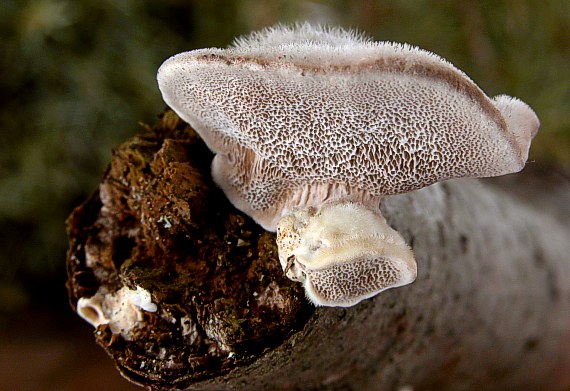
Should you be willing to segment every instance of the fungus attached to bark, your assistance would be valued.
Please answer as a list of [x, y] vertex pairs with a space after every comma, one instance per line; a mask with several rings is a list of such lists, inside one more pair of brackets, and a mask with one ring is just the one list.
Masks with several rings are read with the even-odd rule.
[[380, 213], [379, 204], [382, 196], [405, 193], [449, 178], [498, 176], [522, 170], [526, 161], [531, 140], [538, 130], [539, 122], [534, 112], [522, 101], [503, 95], [490, 98], [465, 74], [437, 55], [405, 44], [374, 42], [351, 31], [305, 25], [290, 27], [277, 26], [240, 38], [228, 49], [203, 49], [180, 54], [169, 59], [159, 68], [158, 81], [164, 100], [182, 118], [195, 128], [215, 155], [212, 165], [212, 176], [233, 204], [268, 230], [276, 231], [281, 265], [289, 278], [303, 282], [308, 297], [316, 305], [351, 306], [386, 289], [411, 283], [417, 277], [416, 263], [412, 252], [399, 234], [388, 225]]
[[100, 288], [96, 294], [90, 297], [82, 297], [77, 300], [77, 311], [80, 316], [95, 327], [104, 324], [108, 324], [113, 333], [120, 334], [127, 340], [129, 340], [133, 331], [139, 326], [143, 316], [143, 311], [150, 312], [157, 312], [157, 305], [153, 303], [149, 292], [140, 287], [132, 290], [125, 286], [114, 293], [107, 292]]

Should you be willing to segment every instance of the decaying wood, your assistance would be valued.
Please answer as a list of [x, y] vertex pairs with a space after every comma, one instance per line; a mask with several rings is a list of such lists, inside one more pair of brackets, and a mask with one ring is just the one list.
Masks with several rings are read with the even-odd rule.
[[271, 236], [229, 205], [208, 178], [209, 154], [189, 130], [168, 112], [154, 130], [119, 148], [98, 192], [70, 217], [69, 287], [72, 305], [104, 284], [111, 290], [123, 285], [139, 285], [152, 292], [160, 311], [146, 315], [144, 323], [132, 342], [119, 339], [103, 326], [96, 331], [97, 341], [108, 351], [125, 377], [153, 389], [348, 389], [399, 390], [409, 386], [416, 390], [566, 390], [570, 388], [570, 236], [568, 227], [547, 214], [481, 182], [466, 180], [446, 182], [406, 195], [385, 198], [381, 208], [388, 221], [413, 247], [420, 271], [415, 284], [385, 292], [352, 308], [311, 308], [304, 300], [301, 288], [282, 277]]

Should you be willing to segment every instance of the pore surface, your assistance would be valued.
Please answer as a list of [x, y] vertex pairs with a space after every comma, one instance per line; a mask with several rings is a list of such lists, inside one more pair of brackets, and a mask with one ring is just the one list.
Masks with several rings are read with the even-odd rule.
[[301, 76], [291, 71], [267, 73], [227, 66], [196, 67], [192, 73], [177, 78], [178, 104], [209, 145], [218, 155], [214, 175], [224, 190], [241, 195], [245, 202], [260, 210], [271, 208], [280, 203], [281, 196], [307, 183], [327, 183], [340, 181], [352, 188], [365, 189], [374, 195], [397, 194], [420, 188], [442, 179], [467, 176], [488, 176], [504, 174], [504, 166], [512, 167], [520, 164], [506, 136], [501, 136], [500, 126], [486, 115], [476, 101], [451, 89], [446, 82], [391, 73], [362, 72], [358, 75], [335, 75], [307, 74]]
[[[159, 71], [158, 79], [165, 101], [185, 120], [195, 127], [216, 156], [212, 167], [213, 177], [233, 203], [267, 228], [272, 230], [283, 212], [297, 206], [316, 205], [328, 199], [340, 198], [356, 193], [362, 194], [352, 200], [365, 202], [367, 197], [377, 200], [381, 195], [405, 193], [448, 178], [471, 176], [496, 176], [520, 170], [526, 159], [525, 151], [517, 143], [520, 139], [502, 114], [504, 110], [491, 100], [463, 73], [444, 60], [428, 52], [405, 45], [370, 42], [353, 33], [337, 29], [325, 30], [304, 25], [297, 29], [275, 28], [238, 40], [233, 48], [199, 50], [178, 55], [165, 62]], [[521, 102], [521, 111], [535, 114]]]

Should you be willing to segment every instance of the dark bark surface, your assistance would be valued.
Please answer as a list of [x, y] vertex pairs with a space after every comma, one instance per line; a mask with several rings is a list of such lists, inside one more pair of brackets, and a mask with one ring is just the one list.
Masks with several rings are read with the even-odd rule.
[[570, 234], [563, 222], [480, 182], [465, 180], [443, 183], [409, 194], [385, 199], [381, 208], [389, 223], [412, 245], [419, 265], [418, 280], [411, 286], [390, 290], [350, 308], [313, 308], [305, 301], [301, 286], [284, 278], [276, 256], [275, 238], [232, 207], [209, 180], [210, 154], [195, 134], [168, 111], [156, 127], [119, 147], [98, 191], [69, 218], [70, 246], [68, 268], [71, 304], [75, 306], [78, 298], [91, 296], [103, 285], [111, 292], [122, 286], [140, 286], [150, 291], [160, 310], [147, 314], [131, 342], [112, 334], [106, 326], [100, 326], [95, 333], [97, 341], [110, 354], [125, 377], [154, 389], [353, 389], [398, 390], [408, 386], [416, 390], [570, 390]]

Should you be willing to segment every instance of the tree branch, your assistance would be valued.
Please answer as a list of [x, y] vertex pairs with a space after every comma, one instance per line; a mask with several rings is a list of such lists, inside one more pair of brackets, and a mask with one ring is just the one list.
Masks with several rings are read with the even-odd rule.
[[[470, 180], [449, 181], [409, 194], [385, 198], [381, 208], [388, 221], [414, 248], [420, 275], [412, 285], [387, 291], [352, 308], [313, 308], [304, 301], [301, 288], [282, 277], [271, 237], [226, 203], [209, 180], [204, 148], [169, 112], [145, 139], [146, 155], [138, 160], [125, 151], [142, 151], [140, 139], [120, 148], [101, 186], [104, 196], [97, 194], [70, 217], [69, 286], [72, 306], [104, 285], [111, 292], [121, 286], [141, 286], [150, 291], [160, 311], [145, 314], [137, 332], [129, 341], [112, 334], [108, 327], [99, 326], [96, 336], [128, 379], [155, 389], [366, 389], [395, 390], [409, 385], [415, 390], [443, 390], [568, 389], [570, 383], [570, 242], [567, 228], [554, 219], [483, 183]], [[163, 215], [180, 224], [174, 233], [155, 222]], [[164, 176], [175, 164], [180, 175], [182, 162], [189, 167], [182, 176]], [[176, 154], [165, 153], [165, 147], [180, 139]], [[128, 237], [131, 244], [126, 254], [118, 243]], [[143, 206], [152, 197], [155, 213]], [[159, 207], [157, 193], [169, 201]], [[172, 188], [168, 194], [161, 190], [167, 183]], [[188, 191], [176, 193], [180, 185]], [[124, 165], [116, 163], [119, 154]]]

